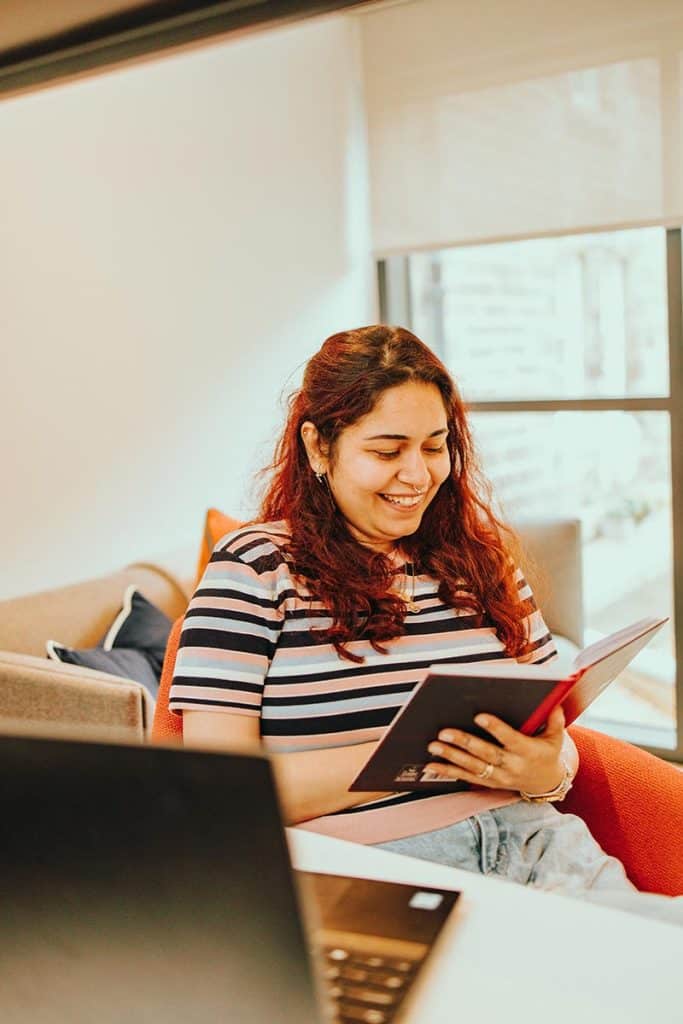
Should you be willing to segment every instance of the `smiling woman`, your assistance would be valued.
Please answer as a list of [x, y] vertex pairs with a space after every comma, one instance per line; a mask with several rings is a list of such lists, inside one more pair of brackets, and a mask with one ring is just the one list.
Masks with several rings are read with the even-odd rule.
[[301, 390], [292, 397], [288, 419], [271, 468], [274, 475], [261, 507], [261, 521], [286, 521], [290, 536], [286, 551], [300, 578], [316, 581], [316, 595], [333, 621], [321, 634], [344, 660], [364, 660], [353, 648], [354, 642], [368, 643], [373, 647], [406, 634], [405, 605], [394, 586], [406, 563], [437, 582], [440, 600], [470, 616], [469, 626], [481, 626], [488, 615], [508, 656], [521, 657], [528, 648], [527, 609], [519, 598], [519, 585], [504, 537], [507, 532], [492, 513], [478, 469], [464, 407], [455, 384], [437, 356], [413, 334], [402, 328], [374, 326], [332, 335], [307, 365]]
[[349, 785], [429, 666], [438, 662], [522, 661], [541, 663], [555, 656], [554, 643], [514, 558], [510, 532], [494, 516], [477, 465], [464, 409], [453, 379], [426, 345], [403, 328], [373, 326], [332, 335], [307, 365], [301, 389], [293, 395], [258, 520], [220, 540], [185, 617], [168, 707], [183, 718], [184, 741], [191, 746], [226, 747], [245, 740], [260, 741], [274, 756], [285, 815], [300, 827], [549, 888], [575, 893], [617, 889], [633, 900], [633, 889], [619, 862], [603, 853], [581, 820], [547, 806], [565, 797], [577, 768], [577, 756], [558, 707], [541, 736], [527, 738], [491, 715], [476, 718], [489, 740], [447, 728], [431, 744], [433, 779], [462, 779], [475, 787], [461, 792], [350, 793]]

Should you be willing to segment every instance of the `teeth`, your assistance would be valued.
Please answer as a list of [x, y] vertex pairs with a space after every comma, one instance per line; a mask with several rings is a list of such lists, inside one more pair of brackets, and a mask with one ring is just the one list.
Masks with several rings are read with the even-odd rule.
[[391, 503], [403, 507], [414, 507], [420, 502], [421, 496], [419, 495], [415, 497], [410, 496], [408, 497], [398, 497], [387, 495], [383, 495], [384, 498]]

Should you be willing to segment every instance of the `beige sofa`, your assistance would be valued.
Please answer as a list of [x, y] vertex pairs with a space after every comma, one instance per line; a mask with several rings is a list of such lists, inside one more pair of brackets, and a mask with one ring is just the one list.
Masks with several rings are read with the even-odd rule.
[[[140, 684], [88, 669], [47, 660], [45, 642], [51, 638], [72, 647], [94, 647], [119, 613], [124, 592], [131, 583], [173, 620], [184, 612], [193, 584], [196, 553], [194, 548], [171, 555], [161, 563], [138, 562], [108, 576], [10, 600], [0, 601], [0, 728], [143, 743], [148, 735], [154, 708], [152, 699]], [[522, 560], [551, 630], [556, 634], [562, 658], [568, 661], [583, 637], [580, 532], [576, 520], [549, 520], [516, 524], [526, 554]]]
[[169, 558], [162, 564], [139, 562], [101, 578], [0, 602], [0, 724], [23, 731], [32, 724], [37, 732], [53, 732], [142, 742], [150, 730], [154, 704], [147, 691], [138, 683], [93, 670], [47, 660], [46, 641], [50, 639], [78, 648], [96, 646], [120, 611], [124, 592], [130, 584], [135, 584], [142, 593], [173, 620], [183, 613], [192, 590], [195, 549]]

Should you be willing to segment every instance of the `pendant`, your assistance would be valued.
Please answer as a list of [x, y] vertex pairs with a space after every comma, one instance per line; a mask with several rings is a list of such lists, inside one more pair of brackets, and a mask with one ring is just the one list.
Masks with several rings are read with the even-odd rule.
[[399, 595], [405, 606], [407, 611], [414, 613], [419, 612], [419, 606], [412, 598], [409, 594], [403, 591], [399, 591]]

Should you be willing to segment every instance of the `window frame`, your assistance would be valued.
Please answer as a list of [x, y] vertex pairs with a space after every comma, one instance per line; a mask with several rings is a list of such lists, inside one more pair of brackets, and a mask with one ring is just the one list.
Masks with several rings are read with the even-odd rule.
[[[613, 727], [613, 733], [666, 760], [683, 761], [683, 460], [680, 455], [683, 451], [683, 282], [682, 231], [680, 226], [665, 228], [668, 331], [669, 393], [663, 397], [477, 401], [468, 403], [468, 411], [480, 414], [495, 413], [577, 411], [651, 411], [668, 413], [670, 425], [670, 458], [672, 513], [674, 631], [676, 662], [675, 693], [676, 721], [676, 747], [662, 746], [662, 730], [656, 727], [601, 719]], [[410, 296], [410, 253], [380, 258], [377, 263], [380, 318], [382, 323], [401, 323], [412, 329], [413, 320]], [[441, 358], [444, 354], [443, 326], [437, 311], [430, 345]], [[617, 229], [613, 226], [578, 232], [558, 232], [556, 237], [570, 234], [576, 237], [587, 234], [614, 233]], [[638, 228], [662, 226], [654, 224], [638, 224]], [[527, 239], [507, 239], [511, 242], [533, 240], [534, 235]], [[471, 247], [472, 242], [447, 248]], [[437, 267], [435, 267], [435, 286], [439, 284]]]

